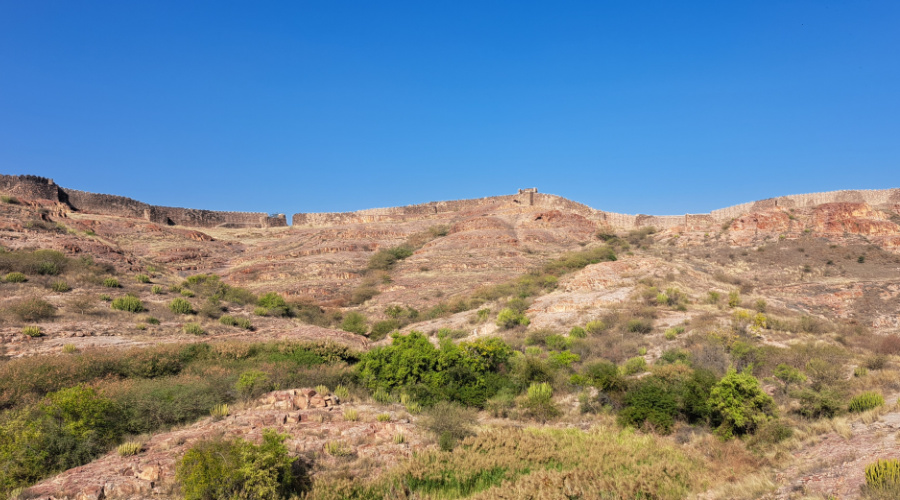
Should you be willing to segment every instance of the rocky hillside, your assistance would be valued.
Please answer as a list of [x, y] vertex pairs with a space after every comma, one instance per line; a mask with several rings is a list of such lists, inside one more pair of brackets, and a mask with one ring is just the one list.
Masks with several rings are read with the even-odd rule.
[[[458, 343], [500, 337], [523, 359], [536, 356], [555, 368], [549, 377], [561, 415], [540, 426], [589, 428], [610, 423], [588, 410], [585, 393], [620, 411], [629, 405], [624, 389], [586, 388], [581, 381], [591, 361], [611, 362], [627, 375], [624, 388], [663, 374], [655, 369], [676, 354], [721, 378], [729, 366], [752, 369], [794, 430], [793, 440], [768, 447], [740, 440], [741, 468], [758, 482], [737, 493], [712, 479], [684, 487], [712, 498], [792, 498], [794, 494], [858, 495], [866, 460], [897, 455], [896, 408], [900, 323], [900, 190], [837, 192], [772, 199], [698, 215], [666, 217], [614, 215], [557, 197], [527, 191], [514, 195], [339, 214], [297, 214], [293, 226], [231, 222], [184, 226], [138, 212], [118, 213], [106, 206], [74, 205], [56, 191], [28, 187], [9, 180], [0, 186], [0, 312], [0, 336], [9, 378], [74, 355], [178, 348], [199, 342], [211, 345], [218, 357], [184, 364], [165, 376], [202, 378], [216, 372], [229, 382], [251, 369], [291, 384], [300, 379], [280, 375], [281, 356], [229, 358], [229, 348], [284, 352], [285, 346], [339, 344], [357, 353], [392, 343], [387, 333], [419, 331]], [[147, 429], [139, 456], [122, 456], [114, 451], [40, 483], [27, 494], [42, 498], [104, 498], [178, 495], [174, 466], [193, 442], [217, 436], [243, 436], [259, 441], [263, 427], [286, 433], [289, 452], [302, 458], [310, 476], [349, 482], [354, 474], [374, 478], [411, 460], [412, 451], [435, 448], [435, 440], [406, 402], [365, 392], [351, 373], [356, 354], [327, 369], [329, 380], [356, 387], [352, 404], [335, 397], [322, 409], [275, 407], [284, 390], [261, 400], [244, 397], [228, 418], [197, 418], [208, 408]], [[808, 410], [810, 394], [823, 395], [827, 390], [845, 399], [865, 390], [879, 390], [889, 404], [861, 420], [845, 411], [828, 414], [828, 427]], [[68, 385], [60, 382], [30, 389], [0, 388], [0, 407], [11, 412]], [[130, 393], [132, 372], [124, 369], [91, 379], [88, 385], [111, 397]], [[494, 409], [475, 416], [482, 427], [538, 425], [528, 413]], [[690, 459], [710, 429], [659, 433], [658, 444], [679, 447]], [[775, 374], [780, 362], [805, 373], [795, 392]], [[860, 448], [852, 467], [810, 464], [816, 453], [847, 458]], [[826, 358], [840, 375], [823, 386], [816, 381], [815, 363]], [[344, 445], [354, 449], [350, 462], [322, 450]], [[358, 421], [341, 417], [349, 407], [367, 415]], [[236, 401], [233, 389], [223, 388], [217, 401]], [[650, 374], [629, 371], [639, 358]]]

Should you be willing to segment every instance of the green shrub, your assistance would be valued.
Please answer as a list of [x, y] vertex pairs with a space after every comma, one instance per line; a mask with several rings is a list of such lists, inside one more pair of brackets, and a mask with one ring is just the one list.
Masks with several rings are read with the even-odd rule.
[[548, 357], [548, 363], [554, 368], [569, 368], [574, 363], [578, 363], [581, 359], [580, 355], [565, 350], [560, 352], [551, 352]]
[[1, 197], [0, 195], [0, 199], [3, 203], [12, 204], [17, 204], [19, 200], [15, 197], [6, 195], [2, 195]]
[[110, 295], [106, 294], [100, 294], [99, 297], [99, 299], [103, 301], [108, 302], [112, 301], [112, 297]]
[[407, 245], [400, 245], [400, 246], [378, 250], [377, 252], [370, 257], [368, 264], [368, 269], [373, 270], [382, 270], [386, 271], [391, 269], [398, 261], [407, 258], [413, 254], [414, 249]]
[[571, 347], [572, 341], [570, 338], [557, 334], [551, 334], [544, 339], [544, 343], [551, 349], [560, 351], [565, 350]]
[[235, 326], [237, 325], [237, 321], [233, 316], [229, 315], [224, 315], [219, 318], [219, 323], [228, 326]]
[[19, 272], [11, 272], [6, 274], [3, 281], [10, 283], [22, 283], [27, 281], [27, 277], [23, 273]]
[[269, 314], [269, 310], [267, 308], [263, 307], [257, 307], [255, 308], [254, 309], [253, 314], [257, 316], [266, 316]]
[[592, 335], [598, 335], [606, 331], [609, 327], [606, 323], [600, 320], [593, 320], [588, 322], [585, 326], [586, 332]]
[[61, 280], [56, 280], [58, 281], [53, 282], [51, 286], [52, 290], [59, 293], [64, 293], [70, 291], [71, 287], [66, 282]]
[[191, 298], [195, 297], [196, 294], [191, 290], [187, 289], [181, 289], [179, 293], [184, 297]]
[[651, 320], [644, 318], [635, 318], [627, 321], [626, 326], [626, 331], [633, 333], [640, 333], [645, 334], [651, 332], [653, 328], [653, 324]]
[[252, 399], [257, 397], [270, 390], [272, 386], [270, 380], [269, 375], [264, 372], [257, 370], [249, 370], [241, 373], [235, 387], [238, 393], [243, 397], [247, 399]]
[[709, 291], [706, 299], [707, 303], [715, 305], [716, 304], [718, 304], [721, 298], [721, 294], [719, 292], [715, 291]]
[[641, 356], [637, 356], [627, 360], [624, 366], [624, 371], [626, 375], [631, 375], [640, 373], [645, 372], [647, 368], [647, 364], [645, 359]]
[[52, 304], [42, 299], [34, 297], [23, 299], [15, 301], [9, 306], [9, 310], [22, 321], [29, 322], [34, 322], [49, 319], [54, 316], [56, 309]]
[[776, 415], [777, 409], [773, 399], [762, 390], [758, 380], [747, 371], [739, 372], [731, 368], [723, 378], [712, 387], [709, 402], [711, 409], [722, 422], [717, 431], [722, 437], [730, 437], [734, 435], [752, 434], [761, 425], [767, 422]]
[[198, 335], [198, 336], [207, 334], [200, 324], [196, 323], [186, 323], [183, 327], [183, 332], [187, 334]]
[[150, 283], [150, 277], [145, 274], [137, 274], [135, 278], [138, 283], [143, 283], [145, 284]]
[[807, 418], [813, 419], [820, 418], [831, 418], [843, 412], [844, 408], [844, 396], [833, 389], [825, 388], [818, 390], [810, 388], [806, 388], [791, 395], [800, 401], [797, 413]]
[[498, 313], [496, 323], [500, 328], [509, 329], [520, 325], [527, 326], [531, 321], [522, 313], [509, 308], [505, 308]]
[[639, 382], [626, 393], [624, 400], [625, 407], [619, 414], [618, 419], [621, 424], [634, 426], [639, 428], [649, 424], [655, 430], [663, 434], [667, 434], [671, 432], [678, 410], [676, 395], [672, 390], [660, 381], [654, 378], [649, 378]]
[[470, 342], [454, 343], [448, 339], [440, 342], [440, 348], [435, 347], [421, 332], [412, 332], [408, 335], [394, 335], [391, 345], [374, 348], [362, 355], [357, 367], [358, 380], [373, 393], [382, 390], [388, 393], [395, 389], [403, 390], [427, 406], [441, 400], [453, 400], [480, 407], [501, 388], [506, 379], [498, 372], [512, 357], [512, 349], [500, 339], [483, 338]]
[[153, 285], [151, 288], [151, 293], [157, 295], [163, 294], [164, 290], [162, 286], [158, 285]]
[[250, 319], [248, 318], [240, 317], [236, 319], [236, 326], [246, 330], [253, 330], [253, 327]]
[[569, 335], [570, 337], [575, 338], [586, 338], [587, 335], [585, 329], [581, 327], [577, 326], [575, 326], [570, 330]]
[[868, 465], [865, 470], [866, 482], [867, 486], [877, 490], [891, 488], [896, 488], [900, 483], [900, 459], [885, 459], [874, 462]]
[[159, 319], [156, 318], [151, 316], [146, 316], [148, 317], [143, 318], [143, 321], [149, 324], [154, 325], [159, 325], [160, 323]]
[[186, 500], [202, 500], [231, 498], [238, 499], [284, 499], [300, 493], [305, 479], [295, 474], [294, 463], [296, 459], [289, 456], [287, 447], [282, 443], [287, 437], [266, 428], [263, 432], [263, 443], [257, 446], [242, 439], [201, 441], [187, 451], [176, 467], [176, 478], [181, 485], [181, 490]]
[[603, 391], [608, 391], [612, 392], [624, 390], [626, 384], [620, 375], [618, 367], [613, 363], [606, 361], [600, 361], [588, 365], [584, 367], [583, 374], [590, 382], [594, 386]]
[[134, 313], [141, 312], [145, 310], [141, 300], [134, 296], [126, 295], [126, 296], [118, 298], [112, 301], [111, 306], [114, 309]]
[[727, 303], [729, 308], [734, 308], [740, 306], [740, 294], [738, 290], [732, 290], [729, 294]]
[[259, 307], [264, 308], [268, 311], [264, 315], [268, 315], [278, 317], [286, 317], [291, 315], [292, 311], [282, 296], [275, 292], [269, 292], [258, 298], [257, 305]]
[[41, 337], [43, 334], [41, 327], [35, 325], [31, 325], [23, 328], [22, 333], [27, 336], [32, 338]]
[[354, 311], [352, 311], [346, 314], [341, 324], [341, 329], [353, 333], [360, 335], [365, 335], [368, 331], [368, 320], [364, 314]]
[[391, 417], [389, 413], [382, 413], [377, 415], [376, 420], [379, 422], [389, 422], [391, 421]]
[[120, 285], [119, 281], [115, 278], [108, 278], [103, 281], [103, 286], [109, 288], [118, 288], [121, 286]]
[[215, 420], [220, 420], [228, 416], [229, 416], [230, 412], [228, 404], [222, 403], [214, 406], [210, 411], [210, 416]]
[[884, 405], [885, 403], [883, 396], [876, 392], [869, 391], [860, 394], [852, 398], [849, 404], [849, 411], [851, 412], [858, 413], [870, 410]]
[[380, 340], [386, 337], [390, 333], [400, 329], [400, 322], [395, 319], [388, 319], [390, 320], [377, 321], [372, 327], [369, 337], [372, 340]]
[[170, 302], [168, 307], [173, 313], [178, 314], [193, 314], [194, 312], [193, 308], [190, 302], [185, 299], [181, 298], [175, 298]]

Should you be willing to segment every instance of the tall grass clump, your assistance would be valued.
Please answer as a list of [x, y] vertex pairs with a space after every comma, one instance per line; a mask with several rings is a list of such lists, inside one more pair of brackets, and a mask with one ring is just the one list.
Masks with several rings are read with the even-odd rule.
[[176, 314], [182, 314], [186, 315], [195, 313], [190, 302], [185, 299], [181, 298], [175, 298], [170, 302], [168, 306], [171, 311]]
[[145, 309], [141, 300], [134, 296], [127, 295], [123, 297], [117, 298], [112, 301], [111, 306], [114, 309], [134, 313], [138, 313], [144, 311]]
[[849, 404], [849, 411], [855, 413], [859, 413], [873, 409], [884, 405], [885, 403], [883, 396], [876, 392], [869, 391], [860, 394], [852, 398]]

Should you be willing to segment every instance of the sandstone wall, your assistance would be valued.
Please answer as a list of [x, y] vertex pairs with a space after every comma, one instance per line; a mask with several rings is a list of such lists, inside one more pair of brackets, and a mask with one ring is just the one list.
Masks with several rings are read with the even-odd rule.
[[52, 180], [47, 178], [29, 175], [4, 175], [0, 174], [0, 191], [8, 195], [30, 199], [36, 199], [59, 200], [59, 188]]

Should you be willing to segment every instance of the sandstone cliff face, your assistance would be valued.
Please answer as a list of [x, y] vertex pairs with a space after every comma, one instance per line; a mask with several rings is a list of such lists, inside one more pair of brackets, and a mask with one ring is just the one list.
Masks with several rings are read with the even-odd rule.
[[900, 234], [900, 226], [889, 220], [887, 214], [877, 210], [873, 210], [867, 203], [829, 203], [815, 207], [813, 215], [813, 230], [819, 233], [834, 234], [841, 234], [845, 233], [876, 236], [896, 235]]

